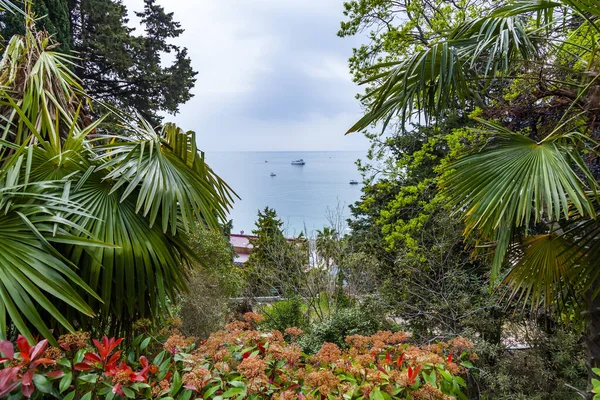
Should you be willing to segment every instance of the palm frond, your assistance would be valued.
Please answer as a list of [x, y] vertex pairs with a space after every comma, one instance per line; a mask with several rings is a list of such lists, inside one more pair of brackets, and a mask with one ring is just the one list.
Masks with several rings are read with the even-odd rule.
[[108, 170], [105, 180], [114, 180], [113, 192], [120, 191], [120, 202], [131, 196], [135, 196], [135, 211], [147, 216], [151, 227], [159, 220], [163, 232], [170, 231], [174, 236], [180, 220], [186, 230], [193, 228], [197, 221], [202, 221], [210, 226], [217, 227], [219, 220], [224, 221], [232, 200], [233, 192], [205, 163], [202, 155], [196, 150], [195, 135], [192, 131], [185, 132], [171, 125], [167, 125], [157, 132], [145, 120], [141, 120], [129, 136], [118, 136], [111, 144], [94, 147], [103, 163], [102, 168]]
[[[68, 246], [65, 252], [72, 262], [80, 267], [78, 273], [103, 300], [103, 305], [91, 298], [90, 303], [101, 310], [101, 318], [96, 323], [101, 324], [110, 321], [113, 329], [119, 330], [139, 318], [155, 318], [162, 315], [168, 315], [168, 299], [176, 300], [176, 293], [186, 290], [187, 259], [189, 258], [186, 247], [179, 238], [166, 234], [157, 226], [149, 227], [148, 219], [136, 211], [134, 197], [122, 197], [124, 189], [114, 190], [111, 184], [103, 180], [103, 174], [97, 172], [91, 174], [77, 191], [72, 192], [72, 199], [87, 209], [94, 218], [83, 216], [73, 216], [69, 218], [90, 232], [97, 239], [115, 246], [111, 248], [87, 249], [81, 246]], [[85, 325], [95, 321], [83, 321]]]
[[24, 12], [12, 2], [8, 0], [0, 0], [0, 10], [5, 11], [12, 12], [10, 13], [15, 13], [15, 12], [23, 14]]
[[[512, 2], [497, 9], [489, 15], [469, 21], [454, 29], [446, 41], [437, 43], [402, 60], [375, 65], [373, 69], [384, 69], [385, 71], [364, 82], [376, 86], [364, 99], [372, 99], [367, 112], [347, 133], [356, 132], [378, 122], [383, 122], [384, 128], [394, 116], [401, 116], [402, 124], [406, 123], [414, 108], [429, 117], [440, 117], [463, 106], [466, 97], [480, 103], [478, 95], [482, 82], [501, 73], [506, 73], [516, 61], [536, 60], [539, 56], [539, 43], [541, 30], [549, 31], [555, 25], [555, 10], [564, 6], [575, 8], [576, 12], [585, 17], [587, 13], [595, 15], [600, 12], [594, 0], [565, 0], [561, 2], [546, 0], [523, 0]], [[528, 23], [534, 16], [537, 22], [534, 26]]]
[[532, 308], [542, 307], [548, 310], [555, 306], [562, 310], [567, 306], [577, 306], [582, 300], [580, 296], [586, 289], [581, 286], [581, 274], [586, 268], [580, 264], [583, 260], [579, 247], [565, 236], [556, 234], [545, 234], [527, 237], [519, 247], [519, 256], [515, 258], [514, 263], [505, 279], [507, 286], [510, 291], [509, 296], [511, 300], [516, 300], [525, 304], [530, 304]]
[[[528, 228], [532, 222], [551, 221], [570, 218], [570, 207], [573, 206], [582, 215], [595, 217], [595, 211], [591, 200], [586, 191], [590, 186], [595, 188], [595, 182], [575, 148], [559, 137], [539, 143], [527, 137], [487, 124], [495, 129], [496, 135], [482, 151], [464, 156], [450, 165], [443, 179], [442, 189], [451, 206], [465, 215], [464, 219], [466, 224], [465, 233], [470, 236], [477, 232], [481, 239], [495, 241], [497, 245], [492, 271], [493, 279], [497, 276], [515, 228], [521, 227]], [[574, 171], [573, 164], [579, 169]], [[585, 177], [586, 181], [581, 178], [579, 174]]]
[[411, 117], [414, 108], [428, 116], [439, 116], [439, 110], [452, 109], [458, 105], [453, 103], [455, 95], [463, 103], [470, 93], [465, 72], [461, 46], [456, 42], [435, 44], [431, 47], [421, 51], [403, 61], [376, 66], [376, 68], [392, 67], [389, 71], [376, 76], [365, 83], [373, 82], [383, 77], [384, 82], [367, 96], [374, 99], [369, 110], [347, 133], [355, 132], [365, 128], [374, 123], [384, 120], [384, 127], [394, 116], [400, 116], [403, 124]]
[[[93, 297], [97, 297], [87, 284], [74, 272], [76, 268], [55, 249], [51, 242], [69, 243], [88, 247], [103, 246], [103, 244], [84, 238], [73, 237], [68, 232], [73, 229], [84, 232], [85, 230], [57, 215], [68, 208], [72, 213], [77, 212], [78, 207], [53, 194], [61, 185], [46, 182], [39, 184], [35, 183], [27, 185], [11, 186], [2, 185], [0, 196], [3, 211], [0, 215], [0, 313], [0, 337], [4, 336], [8, 328], [6, 314], [18, 330], [29, 339], [34, 340], [30, 327], [34, 327], [38, 333], [49, 339], [53, 340], [46, 320], [41, 317], [38, 309], [42, 309], [66, 329], [73, 330], [72, 325], [58, 309], [57, 300], [89, 316], [95, 315], [91, 308], [78, 292], [76, 288]], [[11, 174], [6, 174], [2, 183], [6, 183]]]
[[61, 138], [65, 136], [81, 101], [83, 90], [79, 80], [68, 67], [74, 64], [71, 57], [51, 50], [52, 43], [47, 32], [35, 32], [27, 31], [25, 36], [16, 35], [11, 38], [0, 62], [0, 86], [7, 88], [0, 95], [0, 113], [3, 117], [4, 121], [1, 137], [22, 145], [32, 134], [39, 141], [48, 139], [53, 147], [59, 147]]
[[506, 73], [515, 59], [536, 59], [538, 51], [531, 29], [527, 29], [526, 20], [521, 16], [504, 11], [503, 13], [497, 12], [488, 17], [474, 20], [457, 29], [451, 36], [451, 40], [459, 40], [472, 42], [465, 54], [468, 64], [464, 66], [471, 71], [476, 71], [482, 77], [494, 76], [499, 73]]

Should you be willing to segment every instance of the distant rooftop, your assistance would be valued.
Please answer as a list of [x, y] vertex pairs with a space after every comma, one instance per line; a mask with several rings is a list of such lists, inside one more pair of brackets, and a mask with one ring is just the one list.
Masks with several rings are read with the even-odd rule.
[[253, 247], [250, 243], [249, 238], [255, 238], [257, 237], [252, 235], [236, 234], [231, 234], [230, 237], [230, 241], [231, 245], [235, 248], [240, 247], [238, 248], [243, 248], [250, 249]]
[[[234, 250], [236, 254], [236, 256], [234, 260], [234, 264], [241, 265], [247, 261], [253, 246], [250, 242], [250, 239], [255, 239], [258, 237], [254, 235], [246, 235], [241, 233], [239, 234], [230, 234], [230, 243]], [[296, 239], [290, 238], [285, 238], [289, 242], [293, 241]]]

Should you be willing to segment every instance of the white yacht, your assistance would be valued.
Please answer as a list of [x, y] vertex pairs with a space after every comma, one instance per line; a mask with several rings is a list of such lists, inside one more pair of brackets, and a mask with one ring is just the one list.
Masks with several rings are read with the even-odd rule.
[[270, 176], [273, 177], [275, 177], [277, 175], [273, 172], [271, 172]]
[[293, 165], [305, 165], [305, 161], [302, 159], [297, 159], [299, 160], [294, 160], [290, 163]]

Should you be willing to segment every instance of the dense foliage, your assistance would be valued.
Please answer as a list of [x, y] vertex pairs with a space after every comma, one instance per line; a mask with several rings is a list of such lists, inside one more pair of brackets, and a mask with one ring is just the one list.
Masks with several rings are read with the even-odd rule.
[[[135, 12], [143, 31], [137, 31], [129, 26], [128, 10], [119, 0], [37, 0], [31, 3], [32, 12], [39, 19], [36, 24], [40, 30], [45, 29], [50, 33], [62, 52], [76, 56], [72, 61], [76, 63], [75, 71], [88, 95], [105, 102], [127, 113], [138, 113], [154, 124], [160, 122], [159, 112], [176, 113], [180, 104], [184, 103], [192, 97], [191, 90], [195, 82], [195, 75], [186, 48], [172, 44], [171, 40], [178, 37], [184, 32], [179, 23], [154, 0], [145, 0], [143, 10]], [[5, 12], [0, 19], [2, 36], [8, 42], [14, 34], [25, 34], [23, 13]], [[94, 110], [102, 113], [103, 108]]]
[[229, 299], [238, 295], [244, 283], [242, 272], [231, 264], [234, 254], [229, 242], [229, 237], [224, 236], [222, 232], [211, 229], [203, 229], [198, 233], [189, 235], [189, 242], [191, 250], [199, 261], [198, 268], [191, 272], [188, 281], [188, 292], [181, 295], [181, 303], [174, 309], [182, 321], [181, 331], [187, 335], [196, 337], [205, 338], [211, 333], [223, 328], [229, 315]]
[[448, 399], [459, 396], [466, 383], [460, 376], [476, 357], [468, 340], [457, 338], [447, 343], [439, 342], [422, 349], [404, 342], [410, 336], [403, 332], [380, 331], [371, 336], [352, 335], [346, 338], [349, 348], [344, 351], [334, 344], [324, 343], [315, 355], [307, 356], [295, 342], [303, 332], [297, 328], [290, 328], [283, 333], [279, 331], [263, 332], [252, 329], [261, 318], [257, 314], [245, 314], [245, 321], [236, 321], [199, 344], [194, 339], [182, 336], [176, 328], [164, 329], [155, 336], [144, 334], [138, 336], [130, 347], [118, 349], [123, 339], [103, 338], [90, 345], [88, 333], [69, 334], [59, 337], [59, 347], [49, 347], [46, 339], [31, 347], [23, 337], [18, 338], [16, 353], [12, 342], [0, 341], [1, 361], [11, 366], [0, 370], [0, 397], [20, 393], [27, 398], [89, 399], [133, 398], [137, 399], [250, 398], [316, 399], [342, 397], [349, 399]]
[[[366, 399], [572, 399], [575, 393], [590, 399], [589, 377], [581, 332], [588, 325], [589, 368], [598, 362], [597, 267], [593, 261], [597, 245], [597, 77], [598, 6], [589, 0], [541, 1], [427, 1], [353, 0], [346, 3], [340, 37], [367, 31], [370, 41], [355, 50], [349, 64], [356, 81], [368, 83], [360, 100], [367, 113], [351, 130], [363, 130], [372, 144], [366, 160], [358, 162], [364, 181], [362, 198], [352, 206], [348, 235], [340, 215], [320, 230], [289, 239], [274, 209], [267, 207], [258, 213], [250, 258], [242, 268], [233, 267], [225, 217], [233, 199], [231, 189], [207, 166], [194, 134], [169, 123], [155, 127], [157, 111], [172, 111], [189, 98], [194, 76], [185, 50], [168, 43], [183, 30], [154, 0], [146, 0], [140, 18], [146, 33], [138, 36], [127, 26], [126, 8], [116, 0], [47, 0], [31, 3], [31, 12], [48, 16], [34, 21], [30, 15], [2, 13], [7, 45], [0, 66], [0, 250], [0, 340], [0, 362], [0, 397], [77, 399], [116, 398], [189, 399], [193, 398]], [[173, 64], [165, 68], [160, 58], [172, 51]], [[55, 50], [79, 50], [80, 60]], [[114, 109], [138, 111], [135, 118]], [[235, 315], [245, 317], [222, 327]]]
[[172, 124], [155, 127], [141, 117], [115, 118], [119, 123], [100, 126], [103, 120], [90, 121], [85, 111], [92, 102], [69, 67], [71, 58], [53, 50], [53, 42], [46, 32], [37, 32], [28, 18], [25, 36], [12, 36], [0, 64], [0, 112], [3, 116], [0, 146], [0, 203], [2, 207], [0, 230], [2, 277], [0, 284], [0, 337], [14, 336], [17, 330], [30, 341], [38, 334], [55, 341], [50, 329], [73, 331], [73, 324], [87, 328], [122, 332], [135, 320], [142, 318], [160, 319], [168, 316], [170, 304], [187, 288], [188, 271], [197, 261], [197, 256], [190, 248], [186, 235], [202, 226], [218, 227], [231, 203], [231, 189], [205, 164], [202, 153], [197, 149], [195, 132], [183, 130]]
[[[349, 64], [356, 81], [365, 84], [360, 100], [367, 113], [350, 131], [363, 129], [372, 144], [366, 161], [358, 162], [365, 182], [361, 200], [352, 207], [350, 243], [352, 250], [375, 255], [374, 270], [382, 285], [377, 289], [389, 303], [389, 313], [405, 321], [414, 336], [424, 339], [464, 333], [475, 340], [482, 356], [473, 378], [474, 398], [572, 398], [575, 392], [563, 385], [585, 388], [580, 322], [584, 314], [592, 331], [599, 318], [573, 310], [574, 302], [585, 303], [586, 285], [562, 287], [564, 267], [553, 260], [584, 260], [561, 242], [525, 239], [557, 229], [556, 209], [543, 209], [555, 199], [568, 199], [587, 208], [594, 195], [581, 201], [581, 189], [593, 188], [588, 170], [595, 171], [595, 155], [585, 137], [595, 137], [594, 108], [583, 105], [593, 98], [594, 33], [597, 7], [594, 2], [486, 2], [472, 2], [359, 0], [346, 2], [340, 37], [367, 32], [370, 41], [355, 50]], [[527, 151], [536, 145], [521, 143], [513, 131], [542, 143], [545, 134], [562, 143], [549, 157], [566, 157], [575, 172], [551, 170]], [[554, 177], [568, 186], [565, 193], [538, 191], [529, 209], [521, 188], [541, 188], [543, 176]], [[506, 197], [520, 207], [518, 215], [532, 222], [515, 227], [495, 216], [508, 215]], [[496, 240], [487, 235], [493, 230], [511, 233], [510, 251], [506, 259]], [[534, 365], [540, 375], [520, 384], [518, 368]], [[560, 353], [572, 362], [565, 368], [556, 358], [555, 342], [570, 338]], [[518, 341], [529, 349], [507, 353], [506, 345]], [[591, 239], [595, 234], [589, 222], [581, 227]], [[570, 321], [568, 327], [557, 329], [557, 320]], [[527, 327], [535, 335], [524, 335], [522, 327]], [[503, 257], [503, 268], [498, 268], [498, 256]], [[477, 224], [488, 224], [482, 233]], [[561, 225], [567, 231], [577, 225]], [[587, 342], [593, 353], [597, 345]], [[473, 159], [460, 159], [470, 152]], [[506, 144], [514, 138], [515, 148]], [[560, 30], [549, 29], [561, 23]]]

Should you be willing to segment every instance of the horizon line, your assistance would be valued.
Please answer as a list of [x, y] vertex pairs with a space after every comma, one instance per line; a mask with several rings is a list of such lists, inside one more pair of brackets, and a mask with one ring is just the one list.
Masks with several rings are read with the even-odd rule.
[[206, 153], [216, 153], [214, 152], [223, 153], [264, 153], [287, 152], [359, 152], [368, 151], [368, 149], [363, 150], [202, 150]]

